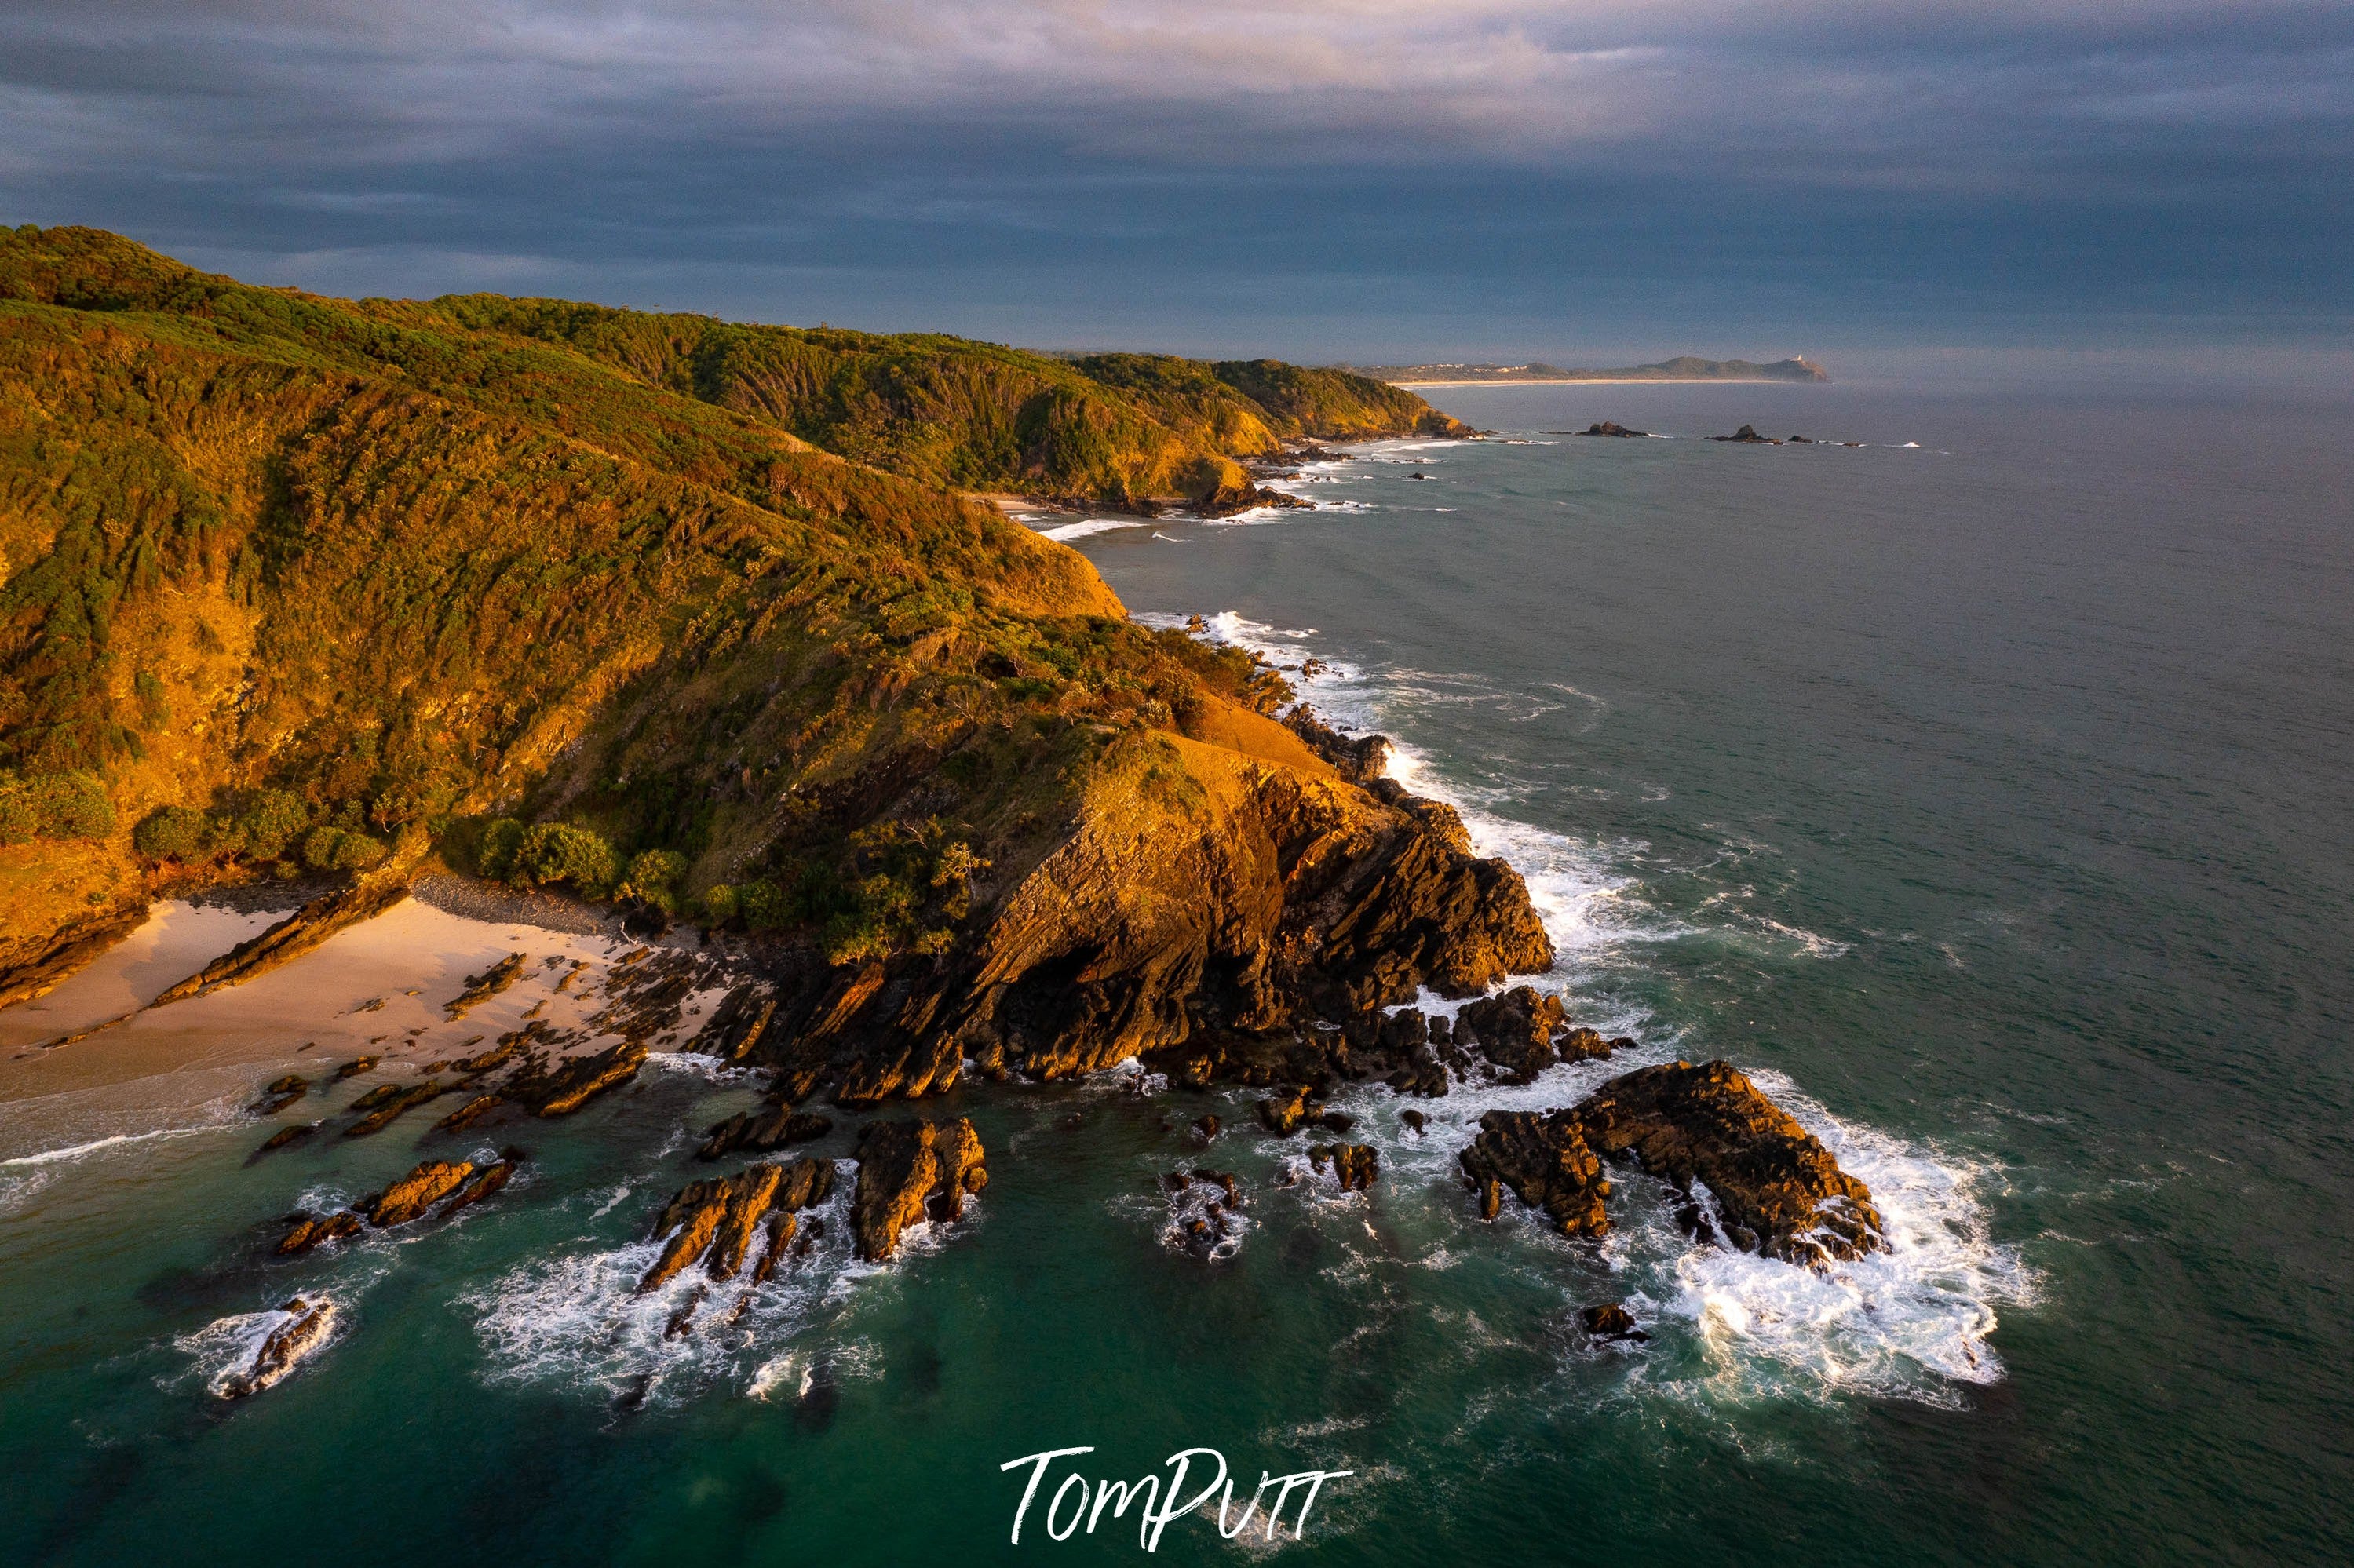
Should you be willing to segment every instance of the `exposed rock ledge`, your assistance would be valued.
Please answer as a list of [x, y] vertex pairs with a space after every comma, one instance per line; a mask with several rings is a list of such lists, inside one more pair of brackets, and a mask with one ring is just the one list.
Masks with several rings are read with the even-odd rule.
[[1713, 1228], [1693, 1193], [1694, 1182], [1706, 1184], [1731, 1245], [1782, 1260], [1817, 1266], [1884, 1248], [1882, 1218], [1865, 1184], [1842, 1171], [1824, 1146], [1726, 1063], [1677, 1064], [1644, 1068], [1612, 1080], [1575, 1107], [1547, 1113], [1490, 1111], [1481, 1119], [1481, 1131], [1461, 1156], [1462, 1170], [1491, 1218], [1505, 1190], [1545, 1212], [1567, 1236], [1600, 1236], [1609, 1229], [1604, 1203], [1611, 1190], [1601, 1160], [1630, 1152], [1648, 1172], [1670, 1181], [1686, 1198], [1680, 1219], [1708, 1240]]

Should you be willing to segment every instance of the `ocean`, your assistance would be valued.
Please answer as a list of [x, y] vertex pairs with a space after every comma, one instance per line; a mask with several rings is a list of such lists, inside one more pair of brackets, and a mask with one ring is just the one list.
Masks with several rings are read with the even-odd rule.
[[[1553, 937], [1572, 1016], [1638, 1040], [1631, 1054], [1431, 1102], [1419, 1136], [1377, 1085], [1340, 1099], [1384, 1164], [1370, 1195], [1296, 1180], [1300, 1148], [1258, 1131], [1247, 1091], [1182, 1091], [1126, 1073], [1078, 1086], [966, 1086], [926, 1108], [975, 1118], [994, 1178], [970, 1216], [878, 1268], [847, 1259], [842, 1226], [737, 1326], [666, 1339], [674, 1292], [631, 1298], [652, 1210], [695, 1174], [687, 1132], [752, 1102], [755, 1086], [704, 1063], [671, 1062], [569, 1125], [529, 1129], [526, 1176], [462, 1221], [282, 1265], [260, 1257], [288, 1209], [362, 1192], [414, 1161], [422, 1124], [246, 1161], [262, 1131], [239, 1108], [268, 1077], [365, 1047], [453, 1033], [429, 1003], [509, 946], [603, 961], [610, 944], [429, 911], [263, 980], [0, 1071], [0, 1563], [149, 1563], [238, 1561], [879, 1563], [1142, 1558], [1137, 1513], [1052, 1511], [1065, 1477], [1141, 1478], [1182, 1449], [1214, 1449], [1237, 1477], [1236, 1512], [1261, 1476], [1326, 1470], [1304, 1531], [1177, 1518], [1150, 1555], [1171, 1562], [1925, 1563], [2337, 1563], [2354, 1555], [2354, 514], [2342, 400], [1929, 391], [1865, 385], [1449, 387], [1431, 397], [1496, 440], [1360, 447], [1288, 486], [1317, 505], [1221, 522], [1055, 522], [1140, 616], [1259, 649], [1333, 722], [1391, 735], [1406, 783], [1458, 805], [1479, 846], [1522, 868]], [[1453, 1163], [1482, 1110], [1565, 1105], [1632, 1064], [1723, 1057], [1751, 1075], [1873, 1189], [1894, 1249], [1825, 1274], [1691, 1245], [1650, 1182], [1626, 1179], [1598, 1255], [1515, 1213], [1481, 1224]], [[6, 1052], [107, 1008], [253, 915], [179, 906], [101, 968], [0, 1022]], [[337, 1303], [337, 1340], [278, 1389], [231, 1405], [207, 1392], [296, 1290]], [[1247, 1193], [1239, 1244], [1212, 1262], [1186, 1255], [1157, 1178], [1195, 1161], [1235, 1171]], [[1649, 1339], [1596, 1347], [1578, 1313], [1624, 1301]], [[1014, 1543], [1026, 1455], [1086, 1447], [1053, 1464]], [[528, 985], [478, 1010], [465, 1032], [508, 1027], [536, 997]], [[1815, 444], [1714, 444], [1741, 423]], [[1206, 1110], [1228, 1128], [1198, 1156], [1182, 1130]], [[1668, 439], [1572, 437], [1605, 418]]]

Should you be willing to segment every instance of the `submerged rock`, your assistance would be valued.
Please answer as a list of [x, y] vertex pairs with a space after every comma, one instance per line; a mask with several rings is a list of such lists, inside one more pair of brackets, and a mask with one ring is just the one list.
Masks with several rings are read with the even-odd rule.
[[249, 1368], [221, 1383], [218, 1395], [225, 1399], [245, 1398], [277, 1384], [326, 1341], [334, 1325], [337, 1310], [330, 1301], [307, 1302], [298, 1296], [279, 1309], [290, 1319], [270, 1331]]
[[860, 1259], [877, 1261], [891, 1257], [906, 1227], [927, 1219], [947, 1222], [960, 1217], [965, 1198], [984, 1189], [988, 1179], [981, 1143], [969, 1118], [944, 1123], [919, 1120], [871, 1123], [864, 1131], [857, 1152], [857, 1175], [852, 1207], [854, 1248]]
[[379, 1131], [411, 1108], [436, 1098], [445, 1092], [445, 1085], [430, 1081], [401, 1087], [387, 1085], [373, 1090], [354, 1104], [352, 1109], [366, 1113], [345, 1131], [346, 1139], [368, 1136]]
[[434, 1131], [446, 1132], [461, 1130], [472, 1126], [502, 1108], [508, 1103], [501, 1094], [490, 1093], [473, 1097], [459, 1108], [440, 1119], [435, 1125]]
[[248, 1163], [315, 1135], [323, 1122], [313, 1122], [286, 1127], [274, 1133], [260, 1146], [249, 1159]]
[[737, 1114], [712, 1126], [696, 1156], [705, 1160], [716, 1160], [736, 1151], [767, 1152], [779, 1147], [820, 1139], [831, 1131], [834, 1123], [825, 1116], [780, 1105]]
[[299, 1075], [288, 1074], [271, 1082], [266, 1088], [262, 1097], [249, 1107], [251, 1114], [263, 1117], [273, 1115], [302, 1098], [310, 1088], [310, 1082]]
[[1714, 1233], [1693, 1188], [1704, 1185], [1723, 1222], [1724, 1241], [1774, 1258], [1818, 1266], [1883, 1246], [1881, 1217], [1864, 1183], [1841, 1171], [1827, 1149], [1727, 1064], [1719, 1061], [1700, 1065], [1680, 1063], [1641, 1069], [1610, 1081], [1576, 1107], [1545, 1113], [1491, 1111], [1481, 1118], [1481, 1131], [1459, 1160], [1467, 1181], [1481, 1195], [1482, 1212], [1492, 1218], [1501, 1188], [1547, 1213], [1565, 1235], [1599, 1236], [1609, 1229], [1603, 1204], [1611, 1186], [1602, 1173], [1601, 1158], [1630, 1152], [1647, 1172], [1669, 1181], [1685, 1196], [1680, 1215], [1687, 1229], [1705, 1238]]

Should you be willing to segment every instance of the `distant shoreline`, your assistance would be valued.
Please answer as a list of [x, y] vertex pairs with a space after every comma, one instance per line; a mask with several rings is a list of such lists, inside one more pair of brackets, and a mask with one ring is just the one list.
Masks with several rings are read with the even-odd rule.
[[1405, 389], [1499, 386], [1756, 385], [1817, 385], [1785, 377], [1755, 376], [1745, 377], [1709, 376], [1599, 376], [1596, 377], [1493, 377], [1454, 380], [1397, 380], [1385, 383]]

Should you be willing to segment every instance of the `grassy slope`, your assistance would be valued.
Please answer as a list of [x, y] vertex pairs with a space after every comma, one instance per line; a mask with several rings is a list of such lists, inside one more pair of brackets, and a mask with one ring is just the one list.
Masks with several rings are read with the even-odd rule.
[[1011, 873], [1050, 848], [1087, 782], [1144, 731], [1254, 696], [1246, 664], [1132, 626], [1083, 559], [950, 495], [813, 450], [775, 422], [622, 362], [431, 307], [355, 304], [208, 278], [102, 232], [56, 228], [0, 236], [0, 768], [99, 771], [124, 825], [111, 842], [0, 848], [0, 939], [36, 937], [137, 886], [127, 827], [156, 804], [209, 805], [265, 783], [299, 792], [321, 817], [383, 834], [418, 826], [462, 840], [468, 819], [498, 807], [590, 821], [623, 849], [677, 847], [695, 862], [689, 886], [756, 875], [854, 879], [866, 869], [849, 834], [881, 819], [938, 821]]

